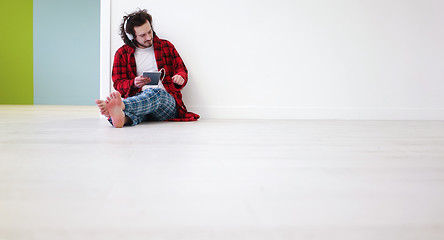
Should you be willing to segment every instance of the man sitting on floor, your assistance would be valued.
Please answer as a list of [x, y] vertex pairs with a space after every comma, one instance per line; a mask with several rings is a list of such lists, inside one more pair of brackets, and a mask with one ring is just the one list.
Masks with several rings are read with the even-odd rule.
[[[112, 72], [112, 76], [114, 87], [118, 92], [114, 92], [105, 100], [95, 100], [102, 114], [108, 117], [110, 121], [116, 128], [120, 128], [126, 125], [136, 125], [143, 121], [150, 120], [162, 121], [166, 120], [181, 121], [195, 121], [200, 117], [197, 114], [188, 112], [182, 100], [181, 90], [186, 84], [188, 80], [188, 74], [187, 69], [175, 48], [169, 41], [158, 38], [152, 27], [152, 16], [145, 10], [140, 10], [123, 17], [123, 22], [120, 27], [120, 34], [125, 44], [116, 51]], [[143, 77], [142, 73], [146, 71], [158, 71], [161, 69], [165, 69], [163, 81], [159, 81], [158, 85], [146, 85], [151, 81], [150, 78]]]

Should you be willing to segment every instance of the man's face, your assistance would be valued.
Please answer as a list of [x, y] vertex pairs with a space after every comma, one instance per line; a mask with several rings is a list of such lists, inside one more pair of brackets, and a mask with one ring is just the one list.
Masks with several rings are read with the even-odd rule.
[[146, 23], [140, 26], [138, 26], [134, 27], [135, 33], [135, 39], [139, 48], [143, 48], [142, 49], [151, 47], [153, 43], [153, 32], [150, 23], [147, 21]]

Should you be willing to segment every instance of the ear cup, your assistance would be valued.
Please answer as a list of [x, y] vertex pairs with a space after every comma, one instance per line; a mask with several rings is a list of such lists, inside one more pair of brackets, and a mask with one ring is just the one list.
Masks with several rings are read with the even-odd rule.
[[127, 32], [127, 30], [126, 26], [128, 23], [129, 17], [128, 17], [125, 22], [124, 25], [124, 30], [126, 35], [131, 42], [134, 38], [133, 35]]

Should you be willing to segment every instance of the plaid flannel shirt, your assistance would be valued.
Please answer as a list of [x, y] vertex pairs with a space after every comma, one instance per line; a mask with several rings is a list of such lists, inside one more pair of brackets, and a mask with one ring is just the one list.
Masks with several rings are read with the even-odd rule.
[[[173, 45], [169, 41], [161, 39], [154, 35], [153, 44], [158, 70], [159, 69], [165, 68], [165, 76], [162, 82], [167, 92], [173, 96], [176, 102], [178, 117], [170, 121], [196, 121], [200, 116], [197, 114], [187, 111], [186, 107], [183, 102], [181, 90], [188, 83], [188, 71], [179, 54]], [[128, 45], [124, 45], [118, 49], [115, 55], [112, 73], [113, 86], [122, 96], [124, 98], [130, 97], [135, 95], [141, 91], [141, 88], [137, 88], [134, 84], [137, 69], [134, 55], [135, 49]], [[177, 74], [183, 77], [185, 81], [183, 85], [177, 85], [172, 82], [172, 77]]]

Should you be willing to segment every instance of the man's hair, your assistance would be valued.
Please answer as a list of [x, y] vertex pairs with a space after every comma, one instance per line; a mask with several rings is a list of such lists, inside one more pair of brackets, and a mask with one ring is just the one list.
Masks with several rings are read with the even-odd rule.
[[123, 17], [123, 22], [121, 23], [120, 30], [120, 35], [125, 44], [127, 44], [134, 47], [134, 43], [129, 39], [128, 38], [125, 32], [125, 26], [124, 26], [126, 23], [126, 31], [134, 37], [134, 39], [136, 38], [135, 33], [134, 27], [142, 26], [144, 24], [148, 21], [152, 28], [152, 16], [148, 13], [146, 9], [140, 10], [140, 9]]

